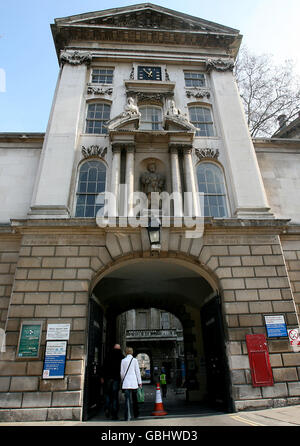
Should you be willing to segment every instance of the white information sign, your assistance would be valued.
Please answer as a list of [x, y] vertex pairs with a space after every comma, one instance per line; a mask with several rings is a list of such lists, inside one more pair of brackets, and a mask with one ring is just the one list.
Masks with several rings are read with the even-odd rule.
[[48, 324], [47, 331], [47, 340], [69, 340], [70, 330], [70, 324]]

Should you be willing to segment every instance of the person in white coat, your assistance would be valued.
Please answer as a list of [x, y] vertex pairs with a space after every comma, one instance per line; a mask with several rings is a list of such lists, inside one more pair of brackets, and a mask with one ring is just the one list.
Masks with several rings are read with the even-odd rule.
[[137, 389], [142, 386], [142, 381], [139, 367], [137, 359], [133, 357], [133, 348], [127, 347], [125, 352], [126, 356], [121, 362], [121, 368], [120, 373], [122, 385], [122, 390], [124, 390], [125, 396], [125, 420], [127, 421], [131, 419], [131, 399], [132, 401], [133, 417], [137, 419], [139, 415], [139, 411], [137, 399]]

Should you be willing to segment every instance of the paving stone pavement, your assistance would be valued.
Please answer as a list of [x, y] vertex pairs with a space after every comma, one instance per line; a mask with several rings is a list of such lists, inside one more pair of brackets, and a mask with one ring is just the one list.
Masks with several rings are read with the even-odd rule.
[[140, 418], [126, 422], [123, 419], [123, 394], [120, 398], [120, 405], [119, 420], [115, 421], [105, 418], [103, 411], [87, 422], [71, 421], [29, 422], [0, 422], [0, 432], [2, 427], [12, 426], [97, 426], [100, 428], [112, 427], [121, 428], [119, 427], [150, 426], [152, 428], [164, 426], [172, 426], [176, 427], [187, 426], [252, 426], [260, 427], [267, 426], [300, 426], [300, 405], [249, 411], [243, 411], [235, 413], [227, 413], [213, 410], [195, 403], [185, 403], [185, 389], [179, 389], [176, 390], [169, 388], [167, 393], [167, 397], [163, 399], [163, 405], [168, 414], [162, 417], [156, 417], [152, 415], [155, 406], [156, 390], [155, 386], [151, 385], [145, 385], [145, 402], [140, 405]]

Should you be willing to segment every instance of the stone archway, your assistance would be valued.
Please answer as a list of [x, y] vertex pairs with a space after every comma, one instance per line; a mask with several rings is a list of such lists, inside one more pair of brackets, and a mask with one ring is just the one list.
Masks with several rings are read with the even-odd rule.
[[[115, 342], [116, 324], [116, 319], [119, 314], [134, 308], [159, 308], [174, 314], [181, 321], [184, 333], [184, 350], [186, 354], [186, 366], [187, 380], [189, 387], [189, 393], [188, 400], [193, 401], [201, 401], [207, 398], [206, 377], [204, 370], [205, 357], [202, 334], [201, 309], [206, 302], [218, 295], [218, 284], [215, 276], [208, 269], [192, 258], [182, 255], [170, 256], [160, 257], [146, 257], [128, 256], [124, 259], [119, 258], [108, 267], [104, 268], [97, 273], [91, 283], [90, 291], [93, 298], [98, 304], [106, 323], [105, 341], [100, 341], [110, 346]], [[95, 321], [89, 323], [90, 330]], [[224, 343], [224, 338], [220, 339], [220, 343]]]

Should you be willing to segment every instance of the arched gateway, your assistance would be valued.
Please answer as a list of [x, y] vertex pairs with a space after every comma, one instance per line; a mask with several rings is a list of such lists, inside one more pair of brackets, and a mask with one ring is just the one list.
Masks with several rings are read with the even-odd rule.
[[205, 267], [188, 256], [175, 257], [139, 257], [120, 259], [103, 271], [99, 271], [91, 282], [90, 291], [88, 333], [88, 354], [86, 364], [84, 398], [84, 418], [87, 419], [101, 408], [100, 393], [101, 395], [99, 372], [107, 351], [116, 342], [121, 342], [117, 339], [116, 320], [121, 313], [136, 308], [158, 308], [174, 314], [181, 322], [183, 329], [186, 383], [187, 392], [186, 397], [188, 401], [203, 403], [226, 410], [232, 410], [229, 394], [229, 378], [225, 345], [225, 337], [222, 313], [222, 305], [217, 277]]

